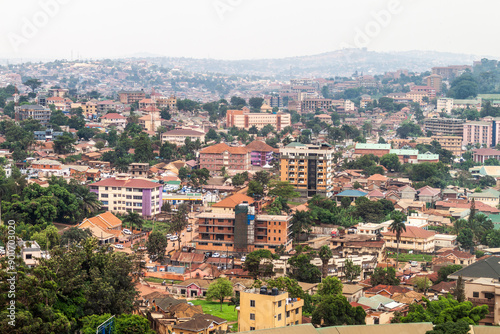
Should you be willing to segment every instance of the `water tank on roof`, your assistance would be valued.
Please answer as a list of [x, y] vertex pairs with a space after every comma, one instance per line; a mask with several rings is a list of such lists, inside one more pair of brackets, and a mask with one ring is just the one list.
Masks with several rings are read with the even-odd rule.
[[278, 288], [272, 288], [272, 294], [273, 296], [277, 296], [279, 293], [279, 292]]
[[261, 287], [260, 290], [260, 294], [268, 295], [267, 294], [267, 287]]

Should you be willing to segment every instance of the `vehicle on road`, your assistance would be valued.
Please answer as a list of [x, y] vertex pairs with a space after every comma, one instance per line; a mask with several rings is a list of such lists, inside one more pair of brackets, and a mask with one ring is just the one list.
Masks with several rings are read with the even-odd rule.
[[130, 235], [133, 233], [128, 229], [123, 229], [122, 232], [125, 234]]
[[177, 241], [178, 240], [178, 236], [171, 236], [170, 239], [170, 241]]
[[418, 266], [418, 262], [416, 261], [411, 261], [410, 263], [412, 267], [417, 267]]
[[115, 244], [115, 248], [118, 249], [124, 249], [124, 246], [121, 244]]
[[213, 253], [212, 256], [214, 258], [219, 258], [220, 256], [220, 254], [218, 253]]

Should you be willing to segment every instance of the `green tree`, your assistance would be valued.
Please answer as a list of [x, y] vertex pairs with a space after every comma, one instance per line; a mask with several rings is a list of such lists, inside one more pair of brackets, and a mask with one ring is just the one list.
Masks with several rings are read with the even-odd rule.
[[33, 93], [34, 93], [36, 89], [40, 87], [42, 83], [39, 79], [33, 78], [31, 78], [27, 80], [22, 84], [31, 88]]
[[396, 213], [399, 211], [394, 211], [394, 214], [391, 214], [391, 219], [394, 221], [389, 225], [389, 229], [391, 232], [396, 234], [397, 248], [397, 253], [396, 268], [398, 268], [399, 260], [399, 248], [401, 239], [401, 235], [404, 230], [406, 233], [406, 226], [403, 220], [404, 216], [399, 212], [400, 213]]
[[254, 180], [251, 180], [248, 184], [248, 186], [247, 195], [252, 197], [257, 198], [262, 196], [264, 192], [263, 185], [258, 182]]
[[361, 273], [361, 267], [358, 265], [354, 265], [353, 261], [351, 259], [347, 258], [345, 261], [344, 266], [344, 273], [348, 282], [351, 282], [357, 278]]
[[61, 236], [61, 246], [70, 246], [73, 244], [78, 244], [83, 241], [92, 236], [90, 229], [86, 228], [87, 229], [83, 229], [76, 227], [71, 227], [67, 229], [66, 229]]
[[134, 139], [134, 147], [135, 151], [134, 156], [134, 160], [137, 162], [148, 162], [154, 159], [154, 154], [151, 141], [146, 133], [141, 133]]
[[333, 254], [329, 246], [327, 245], [323, 245], [320, 249], [318, 253], [320, 260], [321, 258], [322, 264], [322, 276], [323, 278], [327, 277], [328, 273], [328, 263], [331, 258], [332, 258]]
[[342, 293], [343, 285], [341, 281], [336, 277], [332, 276], [328, 276], [324, 278], [323, 278], [322, 282], [318, 285], [318, 289], [317, 293], [319, 297], [320, 300], [325, 298], [326, 297], [334, 295], [341, 295]]
[[253, 178], [253, 180], [254, 180], [264, 186], [264, 187], [268, 185], [271, 178], [271, 175], [266, 171], [259, 171], [257, 172], [256, 172]]
[[290, 264], [292, 271], [291, 277], [301, 282], [312, 283], [317, 283], [321, 281], [321, 273], [319, 269], [315, 265], [311, 264], [312, 254], [299, 252], [290, 258], [288, 262]]
[[380, 164], [382, 165], [390, 171], [393, 171], [398, 172], [401, 168], [401, 164], [399, 160], [399, 157], [395, 154], [386, 154], [380, 158]]
[[470, 329], [469, 325], [466, 321], [460, 320], [457, 322], [447, 322], [435, 325], [432, 331], [427, 331], [426, 334], [468, 334]]
[[209, 286], [207, 291], [206, 298], [209, 301], [214, 300], [218, 300], [220, 303], [220, 310], [222, 313], [222, 306], [224, 299], [233, 295], [233, 288], [231, 282], [226, 278], [219, 278], [212, 282]]
[[438, 278], [436, 282], [436, 284], [441, 282], [443, 281], [447, 282], [449, 281], [448, 276], [449, 275], [463, 268], [461, 267], [463, 266], [454, 264], [452, 265], [445, 266], [440, 268], [438, 272]]
[[91, 191], [86, 187], [79, 187], [75, 189], [75, 194], [80, 204], [81, 210], [84, 216], [88, 217], [100, 210], [102, 203], [98, 198], [97, 194]]
[[366, 313], [360, 306], [352, 307], [347, 300], [347, 298], [341, 295], [331, 295], [322, 299], [312, 314], [312, 323], [317, 326], [326, 327], [330, 326], [353, 325], [358, 325], [365, 324]]
[[453, 294], [457, 301], [460, 303], [464, 302], [466, 297], [465, 294], [465, 287], [463, 279], [461, 275], [458, 278], [455, 290], [454, 289]]
[[405, 316], [400, 318], [399, 321], [403, 323], [424, 322], [431, 322], [436, 325], [451, 322], [464, 321], [471, 325], [477, 325], [481, 319], [484, 319], [489, 312], [488, 305], [476, 306], [475, 308], [470, 301], [459, 302], [450, 295], [446, 297], [440, 296], [438, 300], [433, 301], [423, 298], [425, 305], [415, 304], [410, 305], [410, 312]]
[[147, 252], [149, 256], [153, 259], [163, 260], [165, 256], [166, 247], [168, 246], [168, 241], [166, 237], [161, 232], [157, 231], [152, 231], [150, 234], [146, 243]]
[[140, 215], [137, 212], [133, 211], [127, 211], [127, 215], [121, 221], [129, 226], [130, 226], [132, 233], [134, 229], [134, 226], [139, 229], [141, 228], [144, 223], [144, 221]]
[[68, 133], [64, 133], [64, 134], [56, 138], [53, 142], [53, 148], [55, 152], [56, 153], [61, 154], [65, 154], [70, 153], [74, 151], [73, 145], [75, 144], [75, 139], [72, 135]]
[[299, 193], [295, 191], [295, 187], [287, 181], [277, 181], [271, 183], [269, 193], [270, 196], [278, 197], [278, 196], [286, 200], [289, 200], [300, 196], [300, 193]]
[[272, 274], [272, 262], [270, 268], [268, 264], [263, 266], [262, 267], [261, 262], [262, 259], [272, 259], [273, 257], [271, 251], [263, 249], [255, 251], [247, 254], [244, 264], [243, 262], [243, 269], [248, 272], [255, 280], [261, 275], [269, 276], [269, 269]]
[[249, 99], [249, 103], [250, 107], [256, 110], [260, 110], [261, 107], [264, 101], [264, 99], [259, 97], [253, 97]]
[[291, 221], [292, 226], [291, 228], [292, 232], [292, 236], [298, 241], [301, 233], [304, 233], [304, 231], [309, 231], [312, 221], [309, 212], [300, 210], [297, 210], [293, 215]]
[[396, 276], [396, 272], [394, 268], [392, 267], [388, 267], [387, 269], [379, 267], [376, 267], [370, 279], [370, 283], [373, 287], [374, 286], [381, 284], [388, 285], [394, 285], [396, 286], [400, 284], [399, 280]]
[[461, 230], [458, 235], [457, 240], [460, 244], [462, 248], [472, 250], [474, 246], [474, 235], [473, 231], [469, 228], [464, 228], [466, 229]]

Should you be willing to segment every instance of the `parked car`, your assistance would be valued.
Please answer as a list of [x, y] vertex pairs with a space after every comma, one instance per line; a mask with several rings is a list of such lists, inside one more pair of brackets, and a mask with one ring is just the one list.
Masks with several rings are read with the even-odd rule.
[[133, 233], [128, 229], [124, 229], [121, 231], [125, 234], [131, 235]]
[[245, 262], [246, 260], [246, 256], [244, 256], [241, 258], [241, 262]]
[[217, 258], [221, 257], [220, 256], [220, 254], [218, 253], [214, 253], [213, 252], [212, 257]]
[[191, 227], [187, 227], [186, 231], [189, 232], [193, 231], [192, 230], [192, 228]]
[[413, 267], [417, 267], [418, 266], [418, 262], [416, 261], [411, 261], [411, 266]]
[[147, 247], [143, 246], [141, 246], [136, 249], [140, 251], [147, 250]]
[[223, 258], [227, 258], [227, 255], [223, 253], [223, 255], [222, 253], [220, 257]]
[[178, 240], [178, 236], [171, 236], [170, 239], [170, 241], [177, 241]]
[[121, 244], [115, 244], [115, 248], [120, 249], [124, 249], [124, 246]]
[[170, 234], [166, 234], [166, 238], [169, 239], [173, 236]]

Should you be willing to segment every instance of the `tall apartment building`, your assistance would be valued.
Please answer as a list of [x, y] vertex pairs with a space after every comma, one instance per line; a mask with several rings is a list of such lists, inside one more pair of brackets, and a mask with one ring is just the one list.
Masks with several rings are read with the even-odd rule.
[[192, 239], [196, 244], [196, 250], [203, 252], [213, 252], [245, 254], [260, 249], [269, 249], [273, 254], [276, 247], [283, 245], [287, 251], [291, 250], [292, 243], [291, 234], [291, 216], [271, 215], [264, 215], [258, 214], [258, 207], [256, 202], [250, 197], [240, 194], [235, 194], [213, 205], [211, 212], [205, 212], [197, 215], [198, 223], [197, 235]]
[[29, 119], [34, 119], [40, 121], [41, 125], [46, 125], [50, 122], [51, 110], [42, 106], [36, 105], [22, 105], [15, 107], [15, 117], [16, 121], [21, 121]]
[[424, 120], [424, 133], [431, 131], [433, 135], [444, 135], [459, 136], [463, 136], [463, 130], [464, 120], [460, 119], [450, 118], [428, 118]]
[[467, 69], [472, 71], [472, 66], [468, 65], [450, 65], [452, 66], [440, 67], [433, 67], [432, 70], [432, 74], [436, 74], [447, 80], [453, 79], [456, 77], [461, 75]]
[[220, 171], [222, 167], [224, 167], [229, 170], [234, 170], [240, 172], [246, 171], [249, 169], [251, 160], [249, 151], [244, 147], [231, 147], [224, 143], [221, 143], [202, 149], [199, 153], [200, 168], [205, 168], [212, 172]]
[[306, 145], [298, 142], [294, 142], [280, 149], [280, 177], [281, 181], [286, 181], [295, 186], [297, 191], [303, 196], [311, 197], [317, 194], [328, 197], [333, 196], [333, 169], [335, 165], [333, 162], [333, 157], [335, 152], [334, 148], [327, 144], [317, 145]]
[[436, 93], [440, 93], [441, 92], [442, 84], [442, 78], [440, 75], [436, 74], [431, 74], [431, 75], [424, 78], [425, 81], [427, 86], [429, 86], [435, 89]]
[[123, 214], [130, 210], [138, 213], [144, 217], [151, 217], [161, 212], [162, 200], [162, 185], [158, 183], [149, 181], [144, 179], [135, 178], [131, 178], [127, 175], [121, 175], [106, 179], [90, 184], [90, 191], [96, 193], [99, 199], [102, 203], [102, 209], [109, 211]]
[[238, 308], [238, 330], [242, 332], [281, 327], [302, 324], [302, 309], [305, 301], [298, 298], [289, 298], [288, 292], [280, 291], [276, 288], [270, 289], [263, 287], [259, 289], [251, 289], [240, 292], [240, 305]]
[[483, 121], [467, 121], [463, 126], [463, 145], [472, 144], [477, 144], [484, 145], [489, 148], [492, 144], [493, 135], [492, 134], [492, 123]]
[[440, 98], [437, 100], [437, 104], [436, 108], [439, 113], [444, 112], [448, 114], [450, 114], [452, 110], [454, 105], [453, 100], [452, 98]]
[[135, 102], [139, 102], [141, 100], [145, 98], [145, 92], [143, 91], [121, 91], [119, 92], [118, 93], [120, 102], [124, 104], [131, 104]]
[[265, 125], [272, 125], [277, 131], [281, 131], [284, 127], [291, 126], [291, 118], [290, 114], [278, 112], [279, 113], [252, 113], [242, 110], [228, 110], [226, 116], [226, 126], [229, 128], [234, 126], [240, 128], [247, 130], [254, 126], [261, 130]]

